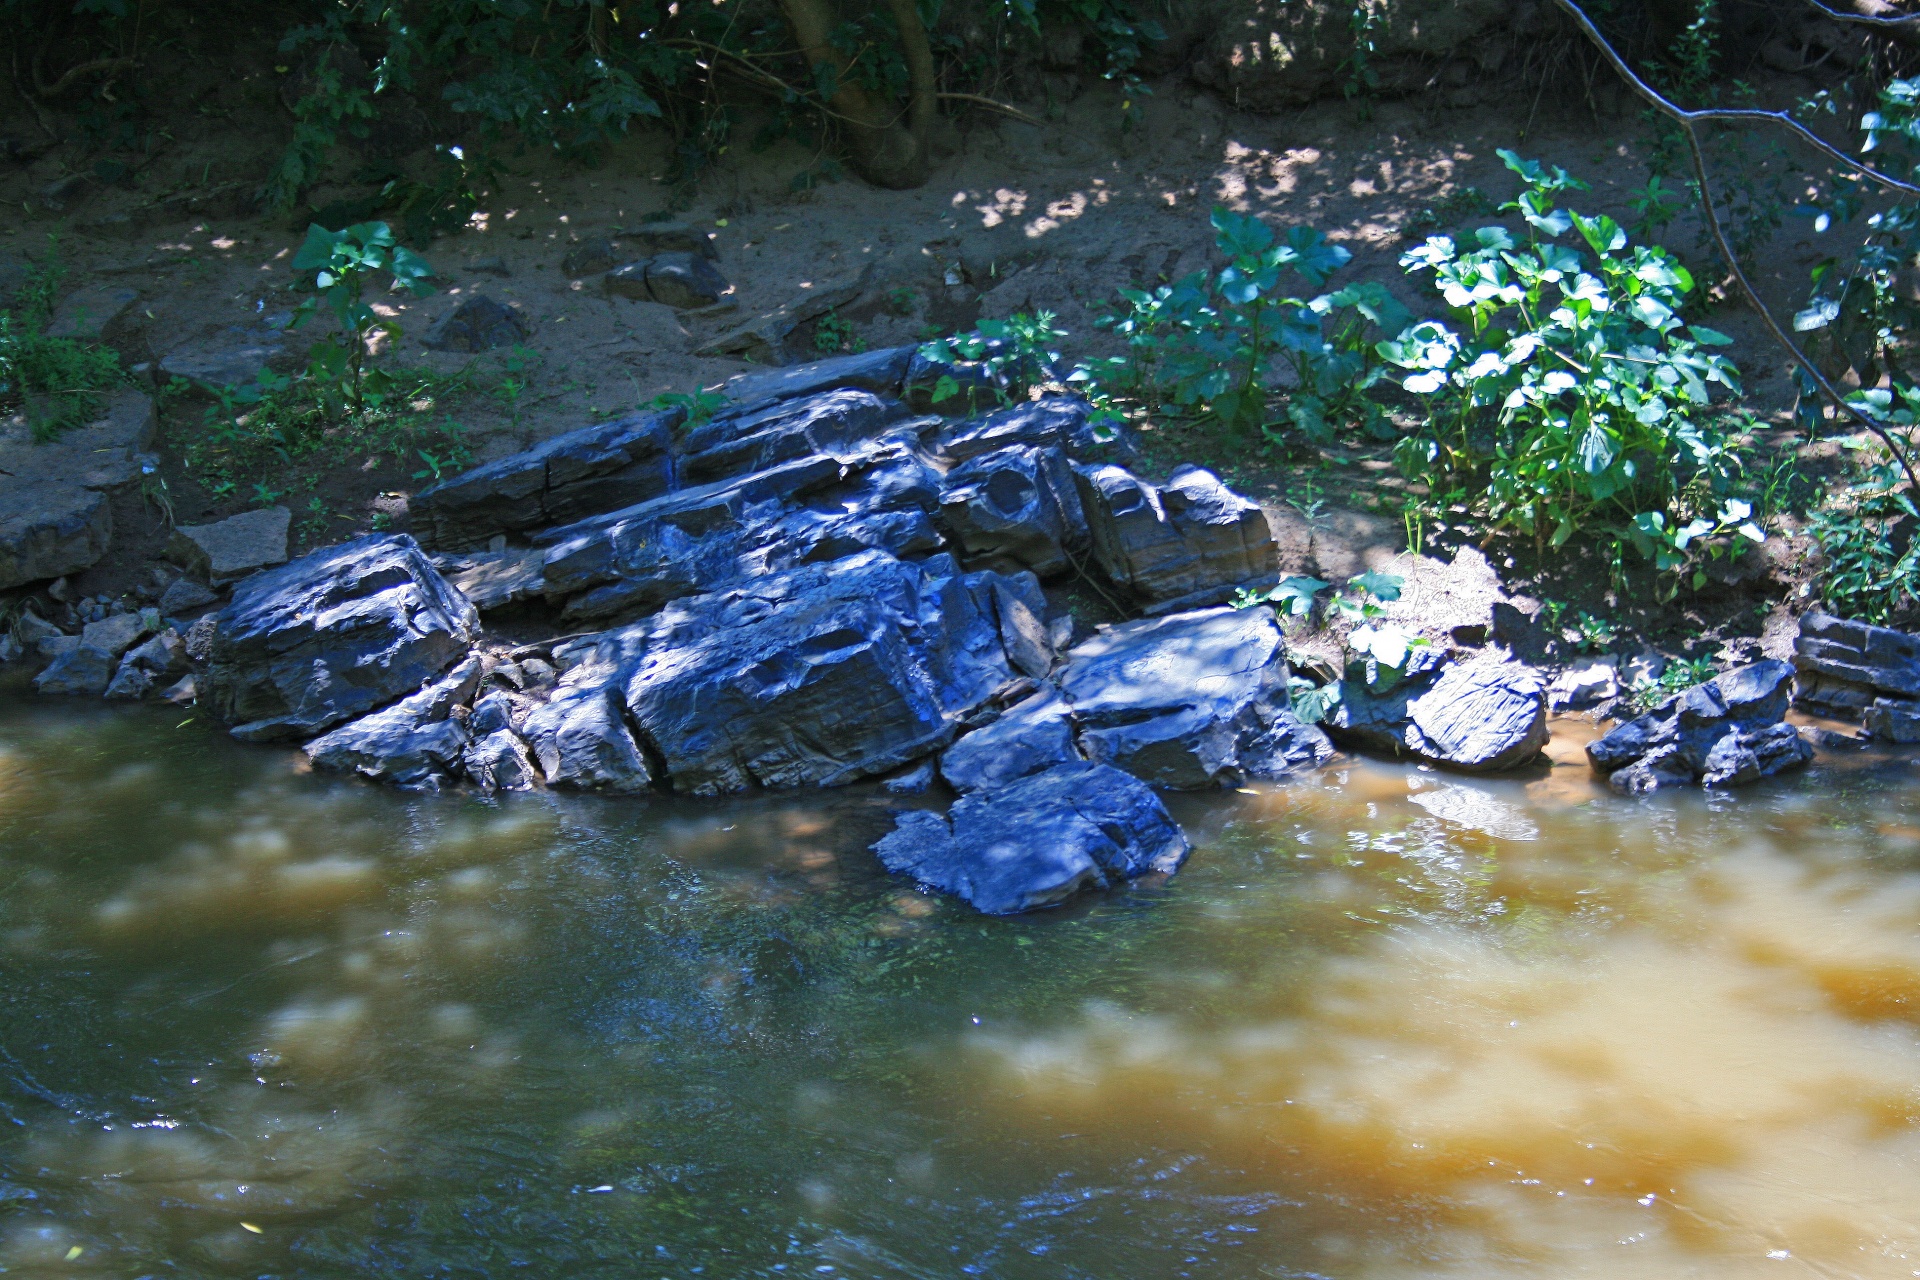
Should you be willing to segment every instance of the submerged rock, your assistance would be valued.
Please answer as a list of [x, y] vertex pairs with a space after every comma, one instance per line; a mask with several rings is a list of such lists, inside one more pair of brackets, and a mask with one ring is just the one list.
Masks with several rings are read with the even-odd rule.
[[1736, 786], [1807, 764], [1814, 751], [1793, 726], [1784, 723], [1794, 670], [1786, 661], [1768, 660], [1724, 673], [1675, 696], [1650, 713], [1618, 726], [1586, 747], [1589, 761], [1615, 791], [1636, 795], [1664, 787], [1698, 784], [1710, 787]]
[[1190, 850], [1186, 837], [1148, 785], [1116, 769], [1100, 764], [1066, 763], [1004, 786], [963, 796], [946, 816], [921, 810], [899, 814], [896, 828], [872, 847], [888, 869], [964, 899], [987, 914], [1008, 914], [1056, 905], [1076, 892], [1148, 874], [1176, 872]]
[[1183, 789], [1239, 785], [1250, 778], [1275, 779], [1326, 760], [1333, 748], [1320, 728], [1301, 722], [1290, 709], [1284, 637], [1270, 608], [1223, 608], [1175, 615], [1116, 626], [1070, 651], [1060, 678], [1061, 693], [1070, 707], [1080, 748], [1089, 759], [1122, 768], [1156, 786]]
[[443, 579], [408, 535], [372, 535], [316, 552], [244, 580], [214, 619], [208, 666], [199, 694], [243, 741], [305, 737], [410, 693], [467, 653], [478, 629], [478, 617], [471, 604]]

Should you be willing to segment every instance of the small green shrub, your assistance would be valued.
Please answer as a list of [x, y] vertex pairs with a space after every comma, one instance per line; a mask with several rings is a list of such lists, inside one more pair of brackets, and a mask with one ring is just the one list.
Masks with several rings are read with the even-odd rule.
[[313, 224], [291, 264], [296, 271], [313, 273], [305, 283], [314, 293], [296, 308], [293, 324], [297, 327], [324, 306], [336, 323], [337, 333], [313, 347], [306, 376], [319, 396], [342, 412], [361, 413], [371, 398], [376, 404], [393, 390], [393, 379], [382, 371], [365, 367], [369, 339], [376, 333], [384, 333], [397, 342], [403, 332], [397, 322], [381, 318], [361, 296], [377, 274], [388, 274], [391, 286], [422, 297], [433, 291], [426, 281], [433, 273], [424, 259], [398, 244], [385, 222], [358, 223], [336, 232]]
[[1310, 617], [1324, 592], [1333, 591], [1327, 602], [1336, 613], [1353, 625], [1345, 642], [1352, 655], [1347, 676], [1381, 692], [1390, 688], [1403, 677], [1413, 650], [1429, 646], [1429, 641], [1413, 632], [1383, 623], [1384, 605], [1399, 599], [1405, 580], [1397, 576], [1370, 571], [1354, 576], [1339, 590], [1326, 581], [1302, 576], [1289, 577], [1266, 591], [1240, 590], [1232, 601], [1237, 609], [1272, 603], [1283, 623]]
[[1820, 597], [1827, 608], [1838, 615], [1883, 625], [1913, 617], [1920, 609], [1920, 515], [1913, 496], [1901, 486], [1904, 477], [1891, 462], [1873, 466], [1832, 505], [1812, 514], [1808, 530], [1821, 547], [1824, 561], [1819, 580]]
[[1504, 209], [1518, 213], [1530, 229], [1525, 245], [1500, 226], [1481, 228], [1467, 247], [1439, 235], [1403, 255], [1402, 265], [1412, 272], [1431, 272], [1451, 319], [1424, 321], [1379, 347], [1386, 359], [1405, 370], [1399, 384], [1423, 402], [1423, 424], [1395, 446], [1400, 470], [1436, 494], [1457, 495], [1484, 523], [1558, 547], [1577, 533], [1601, 535], [1619, 549], [1631, 546], [1667, 570], [1693, 563], [1693, 544], [1731, 527], [1750, 537], [1762, 535], [1724, 500], [1740, 464], [1710, 412], [1713, 384], [1738, 392], [1737, 369], [1715, 350], [1731, 340], [1680, 318], [1695, 282], [1666, 249], [1636, 246], [1612, 219], [1559, 208], [1561, 194], [1585, 187], [1570, 175], [1502, 151], [1501, 156], [1527, 185]]
[[69, 428], [89, 421], [100, 411], [99, 392], [110, 389], [125, 379], [119, 358], [110, 348], [71, 339], [51, 337], [44, 333], [63, 273], [56, 241], [22, 286], [16, 309], [0, 314], [0, 409], [26, 408], [32, 438], [45, 443]]
[[1003, 320], [982, 319], [971, 333], [937, 339], [921, 346], [920, 355], [931, 363], [948, 367], [952, 372], [938, 376], [931, 390], [931, 401], [947, 413], [958, 407], [970, 412], [986, 406], [981, 401], [1003, 404], [1027, 400], [1035, 386], [1057, 376], [1061, 353], [1051, 345], [1068, 334], [1055, 326], [1055, 314], [1044, 310], [1034, 314], [1016, 313]]
[[[1216, 207], [1212, 217], [1217, 247], [1230, 261], [1218, 274], [1195, 273], [1170, 286], [1121, 292], [1122, 308], [1101, 319], [1127, 342], [1126, 353], [1081, 366], [1073, 378], [1092, 391], [1155, 412], [1167, 409], [1218, 423], [1234, 436], [1283, 440], [1296, 433], [1314, 444], [1329, 444], [1341, 426], [1363, 424], [1384, 438], [1392, 429], [1369, 392], [1388, 372], [1377, 351], [1378, 338], [1398, 333], [1410, 318], [1385, 289], [1369, 282], [1306, 298], [1281, 291], [1289, 275], [1315, 290], [1352, 257], [1314, 228], [1294, 226], [1282, 242], [1259, 218]], [[1283, 365], [1291, 384], [1283, 416], [1270, 412]]]

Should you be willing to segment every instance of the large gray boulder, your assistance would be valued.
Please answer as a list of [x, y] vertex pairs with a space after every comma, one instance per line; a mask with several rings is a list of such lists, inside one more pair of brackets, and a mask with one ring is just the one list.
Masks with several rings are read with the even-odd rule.
[[1070, 709], [1055, 689], [1048, 685], [1029, 695], [989, 724], [961, 737], [940, 757], [939, 772], [948, 785], [961, 792], [994, 789], [1061, 764], [1077, 762], [1083, 759], [1076, 743]]
[[998, 788], [963, 796], [946, 816], [922, 810], [900, 813], [895, 829], [872, 846], [888, 869], [965, 900], [987, 914], [1008, 914], [1052, 906], [1080, 891], [1153, 873], [1171, 874], [1187, 857], [1188, 841], [1149, 786], [1113, 768], [1089, 763], [1068, 763]]
[[202, 700], [245, 741], [262, 741], [306, 737], [411, 693], [469, 652], [479, 624], [473, 606], [445, 581], [408, 535], [372, 535], [315, 552], [242, 581], [214, 620], [208, 667], [200, 687]]
[[1548, 740], [1546, 690], [1540, 677], [1528, 667], [1512, 663], [1449, 661], [1443, 652], [1429, 648], [1411, 649], [1404, 676], [1386, 688], [1371, 688], [1359, 679], [1344, 680], [1322, 724], [1334, 741], [1357, 751], [1422, 760], [1454, 770], [1473, 773], [1504, 771], [1520, 767], [1536, 759]]
[[1091, 420], [1094, 409], [1086, 400], [1076, 397], [1055, 395], [1002, 408], [963, 420], [942, 430], [936, 448], [956, 465], [1004, 448], [1019, 446], [1061, 448], [1070, 458], [1083, 459], [1095, 453], [1103, 444]]
[[468, 657], [447, 674], [398, 702], [336, 728], [305, 744], [304, 751], [316, 766], [351, 773], [411, 789], [438, 790], [459, 777], [471, 738], [463, 714], [481, 679], [482, 663], [478, 657]]
[[998, 567], [1010, 565], [1026, 568], [1045, 578], [1070, 571], [1076, 557], [1086, 555], [1090, 540], [1070, 464], [1059, 447], [1013, 446], [982, 455], [949, 473], [941, 494], [941, 520], [967, 555]]
[[241, 513], [220, 521], [194, 526], [176, 526], [165, 548], [165, 556], [208, 585], [218, 587], [238, 580], [260, 569], [286, 562], [288, 554], [288, 536], [291, 514], [287, 507], [275, 506]]
[[1796, 705], [1831, 714], [1859, 716], [1879, 698], [1899, 700], [1920, 698], [1920, 636], [1815, 612], [1802, 617], [1793, 660], [1797, 674]]
[[906, 345], [835, 357], [786, 368], [735, 375], [724, 384], [721, 391], [735, 404], [748, 405], [774, 399], [791, 399], [841, 387], [865, 389], [887, 399], [900, 399], [909, 364], [918, 346]]
[[1698, 784], [1709, 787], [1729, 787], [1806, 765], [1814, 751], [1793, 726], [1783, 723], [1792, 689], [1793, 669], [1786, 661], [1767, 660], [1724, 673], [1674, 697], [1646, 715], [1620, 725], [1587, 745], [1588, 760], [1616, 792], [1639, 794], [1666, 787]]
[[657, 753], [676, 791], [707, 796], [759, 787], [832, 786], [891, 771], [937, 751], [952, 739], [958, 720], [1013, 677], [996, 627], [975, 596], [982, 584], [969, 582], [944, 555], [922, 564], [904, 563], [878, 551], [787, 571], [728, 590], [675, 602], [653, 621], [649, 642], [625, 691], [632, 719]]
[[682, 409], [628, 415], [557, 436], [529, 449], [450, 478], [423, 491], [410, 503], [410, 512], [432, 545], [454, 551], [481, 546], [494, 537], [572, 521], [655, 498], [675, 486], [675, 474], [670, 450], [672, 430], [685, 415]]
[[1297, 719], [1290, 707], [1284, 637], [1270, 608], [1224, 608], [1166, 616], [1113, 627], [1071, 650], [1059, 678], [1062, 695], [1070, 708], [1080, 748], [1089, 760], [1114, 765], [1160, 788], [1187, 789], [1240, 785], [1249, 779], [1275, 779], [1326, 760], [1333, 752], [1324, 732]]
[[1114, 464], [1076, 467], [1082, 505], [1091, 534], [1094, 558], [1112, 581], [1158, 611], [1215, 603], [1227, 598], [1237, 588], [1271, 583], [1278, 570], [1277, 550], [1267, 518], [1259, 505], [1232, 492], [1211, 472], [1195, 467], [1178, 468], [1163, 487], [1149, 484]]

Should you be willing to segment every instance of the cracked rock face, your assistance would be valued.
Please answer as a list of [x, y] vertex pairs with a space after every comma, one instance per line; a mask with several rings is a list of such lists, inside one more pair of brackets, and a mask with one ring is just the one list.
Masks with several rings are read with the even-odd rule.
[[469, 652], [479, 621], [471, 604], [445, 581], [408, 535], [373, 535], [321, 550], [242, 581], [215, 620], [202, 696], [243, 741], [305, 738], [414, 691]]
[[1410, 757], [1464, 772], [1495, 772], [1521, 767], [1536, 758], [1548, 739], [1546, 689], [1536, 672], [1519, 664], [1451, 661], [1439, 650], [1418, 647], [1409, 653], [1405, 675], [1388, 689], [1375, 689], [1356, 679], [1345, 679], [1323, 725], [1335, 741], [1355, 749], [1405, 758]]
[[1225, 609], [1187, 613], [1116, 626], [1070, 651], [1059, 684], [1077, 730], [1077, 742], [1088, 759], [1117, 766], [1157, 786], [1183, 790], [1238, 785], [1248, 779], [1275, 779], [1330, 757], [1333, 748], [1319, 728], [1300, 722], [1290, 708], [1284, 638], [1270, 608]]
[[1081, 503], [1091, 534], [1094, 557], [1114, 582], [1152, 606], [1186, 607], [1223, 601], [1238, 587], [1270, 583], [1277, 574], [1277, 549], [1267, 517], [1257, 504], [1231, 491], [1210, 472], [1196, 467], [1180, 467], [1163, 486], [1155, 486], [1112, 464], [1077, 467]]
[[1647, 715], [1618, 726], [1586, 747], [1590, 762], [1615, 791], [1633, 795], [1672, 786], [1732, 787], [1806, 765], [1814, 751], [1794, 727], [1782, 722], [1792, 690], [1793, 667], [1784, 661], [1768, 660], [1730, 671], [1675, 696]]

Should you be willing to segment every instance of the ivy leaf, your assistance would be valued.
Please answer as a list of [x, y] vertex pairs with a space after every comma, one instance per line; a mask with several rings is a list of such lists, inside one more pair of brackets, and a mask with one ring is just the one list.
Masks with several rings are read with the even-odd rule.
[[1793, 327], [1796, 332], [1806, 332], [1823, 328], [1837, 320], [1840, 313], [1840, 307], [1837, 300], [1826, 298], [1815, 299], [1813, 304], [1795, 314], [1793, 320]]

